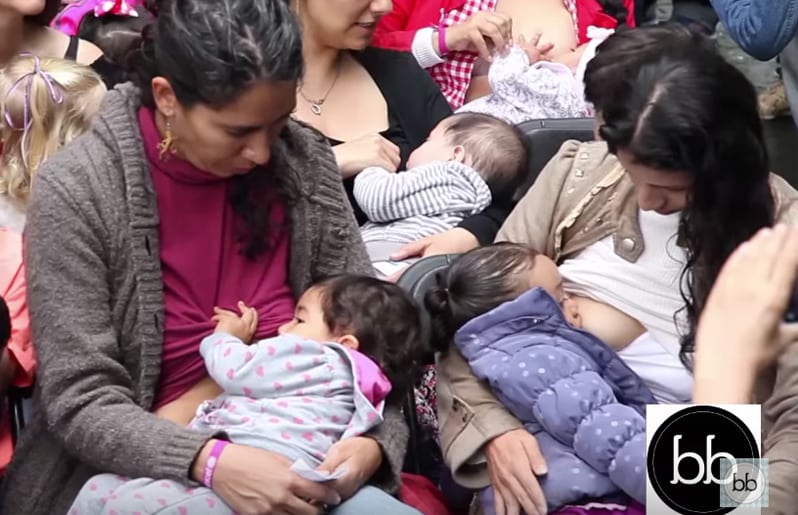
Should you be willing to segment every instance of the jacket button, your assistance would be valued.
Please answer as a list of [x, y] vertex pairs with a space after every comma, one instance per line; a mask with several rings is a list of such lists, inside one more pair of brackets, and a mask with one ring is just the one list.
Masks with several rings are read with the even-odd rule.
[[634, 250], [635, 246], [635, 242], [633, 239], [629, 238], [624, 238], [621, 243], [622, 244], [622, 248], [627, 251], [631, 251]]
[[575, 176], [580, 178], [584, 176], [584, 171], [581, 169], [576, 169], [575, 172]]

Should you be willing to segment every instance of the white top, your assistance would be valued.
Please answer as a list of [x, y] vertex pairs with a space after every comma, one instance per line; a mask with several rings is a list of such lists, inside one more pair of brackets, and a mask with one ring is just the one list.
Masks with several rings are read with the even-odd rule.
[[22, 233], [24, 228], [26, 217], [26, 212], [23, 205], [4, 194], [0, 194], [0, 226], [15, 232]]
[[437, 30], [435, 27], [427, 27], [418, 30], [415, 35], [411, 47], [411, 51], [420, 66], [427, 69], [446, 61], [436, 53], [433, 43], [433, 32]]
[[611, 306], [639, 321], [650, 334], [641, 336], [619, 354], [648, 385], [657, 399], [663, 402], [683, 402], [691, 399], [692, 377], [679, 359], [681, 327], [687, 327], [680, 289], [681, 274], [686, 260], [686, 251], [676, 244], [680, 213], [662, 215], [652, 211], [639, 211], [639, 223], [645, 245], [643, 253], [634, 264], [615, 254], [613, 236], [608, 237], [588, 247], [576, 256], [563, 262], [559, 268], [564, 278], [566, 290], [577, 295], [591, 298]]

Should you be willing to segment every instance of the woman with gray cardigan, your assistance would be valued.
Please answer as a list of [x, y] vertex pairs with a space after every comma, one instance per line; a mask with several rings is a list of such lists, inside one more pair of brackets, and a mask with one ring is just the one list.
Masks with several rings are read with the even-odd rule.
[[333, 483], [313, 483], [293, 474], [286, 459], [263, 450], [230, 443], [218, 454], [223, 435], [192, 432], [183, 425], [201, 401], [216, 396], [219, 388], [207, 379], [197, 346], [212, 327], [213, 307], [234, 309], [239, 299], [259, 310], [258, 338], [275, 334], [279, 325], [293, 318], [294, 300], [316, 277], [345, 272], [372, 273], [329, 146], [317, 132], [290, 119], [302, 70], [300, 31], [284, 0], [171, 0], [161, 3], [157, 21], [146, 34], [133, 60], [137, 81], [109, 92], [91, 130], [44, 163], [33, 190], [26, 231], [26, 254], [31, 322], [39, 360], [33, 418], [22, 435], [6, 478], [2, 510], [6, 514], [49, 515], [64, 513], [87, 478], [98, 472], [211, 484], [213, 489], [234, 511], [244, 514], [318, 515], [326, 504], [337, 515], [386, 511], [392, 514], [418, 513], [384, 493], [396, 491], [407, 439], [407, 429], [399, 409], [386, 409], [385, 422], [370, 434], [341, 441], [330, 450], [322, 468], [347, 472]]

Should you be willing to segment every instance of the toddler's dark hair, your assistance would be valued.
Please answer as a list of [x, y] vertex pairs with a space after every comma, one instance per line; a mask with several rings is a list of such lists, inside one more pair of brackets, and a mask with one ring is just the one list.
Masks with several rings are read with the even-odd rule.
[[368, 356], [381, 366], [382, 370], [393, 386], [386, 402], [392, 403], [402, 398], [414, 384], [421, 367], [421, 360], [427, 353], [422, 327], [420, 308], [407, 292], [395, 284], [365, 276], [346, 274], [327, 278], [314, 284], [313, 288], [318, 289], [325, 322], [330, 330], [335, 333], [348, 332], [357, 338], [360, 344], [359, 351]]
[[5, 301], [0, 295], [0, 349], [4, 349], [10, 340], [12, 327], [9, 310]]
[[431, 317], [432, 340], [434, 349], [439, 352], [446, 352], [454, 335], [465, 323], [498, 307], [506, 302], [513, 300], [529, 289], [529, 285], [519, 279], [521, 274], [532, 269], [539, 252], [526, 246], [512, 243], [498, 243], [489, 246], [477, 248], [457, 258], [451, 266], [439, 276], [438, 285], [427, 293], [424, 304]]
[[445, 126], [445, 134], [450, 144], [462, 146], [471, 158], [471, 165], [485, 180], [495, 198], [511, 194], [519, 182], [527, 163], [527, 151], [523, 131], [495, 117], [486, 114], [465, 112], [452, 115], [444, 120]]

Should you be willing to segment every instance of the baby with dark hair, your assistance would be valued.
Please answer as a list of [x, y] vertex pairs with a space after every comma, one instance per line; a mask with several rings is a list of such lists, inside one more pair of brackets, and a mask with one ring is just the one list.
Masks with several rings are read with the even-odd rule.
[[[502, 243], [471, 251], [457, 259], [441, 279], [441, 285], [429, 293], [425, 303], [432, 316], [437, 350], [447, 352], [452, 340], [477, 377], [487, 382], [500, 402], [536, 437], [549, 470], [540, 482], [550, 513], [566, 505], [589, 499], [627, 496], [640, 503], [645, 503], [645, 405], [657, 402], [644, 383], [608, 345], [581, 328], [582, 322], [577, 305], [564, 291], [562, 278], [552, 260], [530, 248], [518, 244]], [[493, 510], [492, 488], [482, 491], [482, 505], [488, 514]]]
[[[223, 433], [229, 441], [275, 452], [303, 466], [314, 468], [324, 460], [327, 450], [339, 440], [363, 434], [381, 422], [385, 402], [404, 396], [412, 384], [413, 373], [424, 353], [419, 309], [407, 293], [396, 285], [365, 276], [343, 275], [322, 280], [310, 287], [298, 301], [293, 320], [281, 326], [277, 337], [251, 342], [257, 328], [258, 316], [256, 310], [239, 302], [240, 314], [217, 308], [213, 318], [217, 329], [202, 341], [199, 347], [210, 376], [225, 393], [200, 405], [189, 427], [197, 430]], [[101, 474], [89, 480], [78, 495], [69, 513], [75, 515], [110, 513], [163, 513], [166, 506], [175, 513], [232, 514], [231, 510], [212, 492], [212, 471], [206, 468], [205, 487], [186, 488], [170, 480], [156, 481], [148, 478], [130, 479], [111, 474]]]
[[394, 263], [389, 257], [405, 244], [454, 228], [465, 218], [480, 213], [491, 204], [493, 197], [511, 194], [527, 162], [527, 154], [521, 131], [491, 115], [470, 113], [454, 114], [441, 121], [431, 132], [426, 142], [414, 151], [408, 159], [406, 172], [396, 173], [377, 167], [367, 168], [357, 175], [354, 185], [355, 199], [370, 221], [362, 226], [361, 232], [372, 262], [379, 273], [388, 275], [410, 262]]

